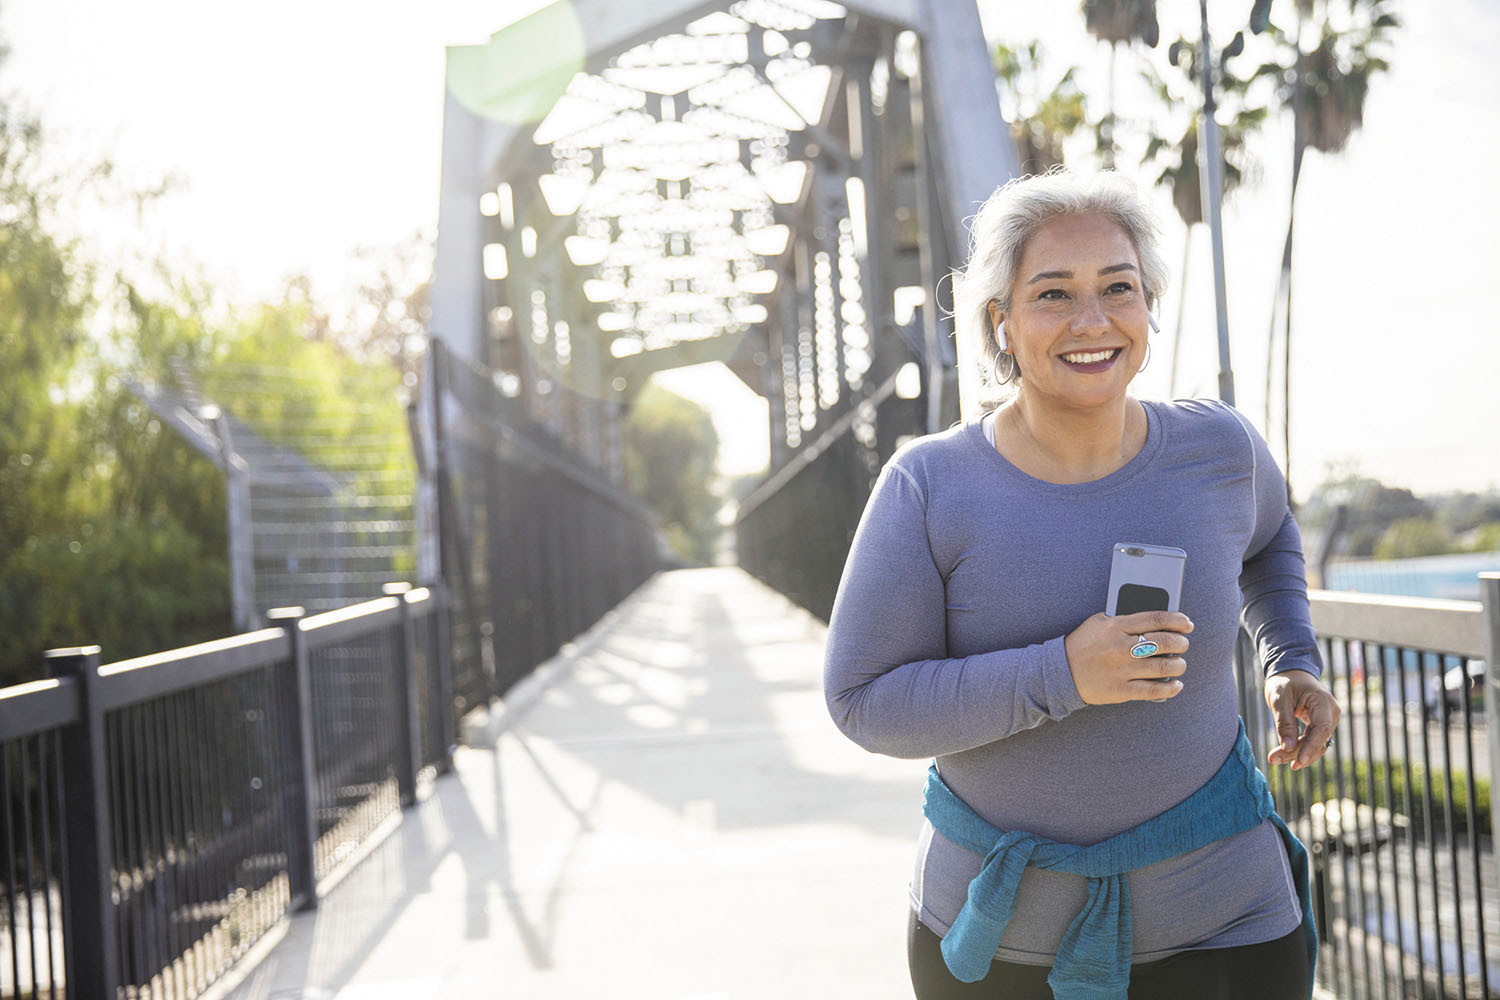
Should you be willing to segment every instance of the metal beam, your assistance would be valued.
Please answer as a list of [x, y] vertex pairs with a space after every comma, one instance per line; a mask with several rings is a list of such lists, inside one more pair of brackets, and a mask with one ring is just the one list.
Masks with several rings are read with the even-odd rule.
[[451, 93], [445, 93], [438, 227], [429, 304], [429, 329], [432, 335], [441, 337], [453, 353], [473, 363], [484, 359], [485, 324], [483, 302], [482, 252], [485, 240], [478, 200], [485, 187], [482, 154], [484, 132], [500, 127], [483, 120], [463, 106]]
[[[899, 27], [921, 32], [925, 30], [931, 19], [928, 3], [923, 0], [847, 0], [840, 4], [850, 11], [887, 21]], [[949, 5], [945, 3], [942, 10], [945, 14]]]
[[[966, 259], [966, 222], [998, 185], [1020, 174], [1020, 166], [1009, 128], [1000, 110], [990, 54], [975, 3], [946, 0], [921, 0], [926, 14], [922, 24], [922, 64], [926, 126], [933, 131], [930, 148], [941, 152], [934, 164], [938, 190], [943, 200], [943, 227], [947, 235], [946, 257], [956, 265]], [[976, 331], [959, 330], [956, 342], [961, 413], [966, 417], [977, 415], [980, 390], [978, 368], [981, 348]]]

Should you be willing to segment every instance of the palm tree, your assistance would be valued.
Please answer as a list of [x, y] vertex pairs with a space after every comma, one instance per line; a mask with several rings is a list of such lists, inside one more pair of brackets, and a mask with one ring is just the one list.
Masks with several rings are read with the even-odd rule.
[[[1183, 38], [1168, 48], [1168, 63], [1178, 71], [1171, 80], [1148, 69], [1143, 74], [1168, 116], [1185, 106], [1193, 109], [1186, 123], [1171, 122], [1162, 130], [1152, 132], [1142, 162], [1161, 164], [1155, 185], [1166, 188], [1187, 230], [1182, 268], [1179, 272], [1180, 288], [1168, 394], [1175, 394], [1183, 315], [1182, 297], [1187, 286], [1186, 279], [1193, 229], [1204, 221], [1200, 170], [1198, 166], [1198, 125], [1203, 110], [1182, 94], [1195, 94], [1202, 89], [1198, 51], [1192, 40]], [[1221, 152], [1223, 159], [1223, 193], [1226, 197], [1246, 182], [1254, 163], [1248, 151], [1248, 139], [1267, 120], [1268, 108], [1250, 103], [1250, 80], [1237, 77], [1227, 67], [1228, 58], [1240, 51], [1244, 40], [1238, 34], [1221, 56], [1218, 81]]]
[[1139, 39], [1154, 48], [1160, 39], [1155, 0], [1083, 0], [1082, 9], [1088, 31], [1098, 39], [1110, 45], [1109, 90], [1107, 114], [1098, 123], [1098, 144], [1103, 164], [1108, 169], [1114, 168], [1115, 83], [1117, 50], [1121, 43], [1128, 45]]
[[1267, 350], [1266, 379], [1266, 427], [1269, 434], [1272, 408], [1271, 381], [1275, 349], [1276, 306], [1280, 307], [1284, 324], [1282, 370], [1284, 457], [1290, 494], [1290, 383], [1293, 234], [1295, 201], [1304, 156], [1308, 148], [1335, 155], [1343, 150], [1354, 131], [1362, 126], [1364, 105], [1372, 78], [1390, 68], [1383, 54], [1400, 22], [1393, 11], [1394, 0], [1346, 0], [1347, 22], [1340, 28], [1331, 0], [1295, 0], [1296, 20], [1291, 34], [1269, 22], [1266, 27], [1276, 48], [1276, 58], [1257, 69], [1255, 77], [1270, 77], [1283, 104], [1293, 109], [1294, 141], [1289, 217]]
[[1087, 121], [1085, 96], [1074, 79], [1076, 67], [1069, 67], [1045, 95], [1041, 93], [1043, 88], [1039, 44], [1033, 41], [1023, 47], [1009, 47], [1002, 43], [997, 44], [992, 59], [995, 69], [1001, 106], [1009, 120], [1023, 172], [1041, 173], [1064, 162], [1063, 142]]

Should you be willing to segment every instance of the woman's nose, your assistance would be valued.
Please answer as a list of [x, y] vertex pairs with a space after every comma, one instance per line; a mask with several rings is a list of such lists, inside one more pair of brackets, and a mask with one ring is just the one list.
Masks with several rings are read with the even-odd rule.
[[1108, 319], [1105, 313], [1100, 300], [1097, 296], [1085, 296], [1079, 300], [1078, 308], [1073, 320], [1073, 327], [1080, 332], [1099, 332], [1108, 327]]

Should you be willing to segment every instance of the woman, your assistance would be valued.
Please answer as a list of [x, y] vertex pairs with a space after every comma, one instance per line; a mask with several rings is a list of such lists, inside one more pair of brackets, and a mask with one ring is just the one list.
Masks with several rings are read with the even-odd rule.
[[[903, 758], [933, 757], [912, 892], [909, 958], [917, 998], [1300, 998], [1310, 995], [1314, 941], [1305, 904], [1305, 855], [1275, 815], [1238, 721], [1232, 653], [1241, 617], [1257, 644], [1281, 742], [1268, 761], [1301, 769], [1320, 758], [1339, 719], [1309, 624], [1300, 540], [1287, 505], [1285, 482], [1259, 436], [1231, 407], [1207, 401], [1141, 402], [1126, 390], [1148, 358], [1153, 306], [1167, 276], [1150, 212], [1131, 186], [1109, 173], [1090, 180], [1059, 173], [1012, 182], [994, 193], [975, 218], [970, 263], [954, 280], [959, 320], [983, 331], [991, 383], [1012, 386], [1013, 395], [981, 419], [911, 443], [883, 469], [854, 540], [830, 622], [824, 683], [831, 713], [846, 735], [869, 750]], [[1172, 546], [1187, 552], [1179, 611], [1104, 615], [1112, 548], [1119, 542]]]

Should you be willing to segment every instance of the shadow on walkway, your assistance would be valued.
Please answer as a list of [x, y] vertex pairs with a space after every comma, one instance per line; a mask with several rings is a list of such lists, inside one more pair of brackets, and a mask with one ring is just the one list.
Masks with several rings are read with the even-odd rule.
[[513, 692], [497, 721], [455, 757], [455, 775], [438, 781], [391, 835], [311, 913], [295, 917], [286, 937], [233, 993], [235, 1000], [398, 997], [637, 998], [656, 1000], [850, 996], [879, 1000], [909, 997], [904, 958], [905, 906], [925, 763], [874, 758], [848, 743], [829, 723], [821, 692], [822, 624], [737, 569], [707, 569], [662, 574], [646, 585], [589, 634]]

